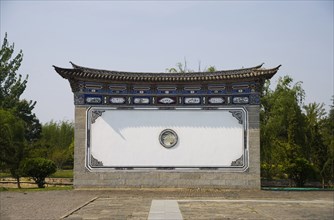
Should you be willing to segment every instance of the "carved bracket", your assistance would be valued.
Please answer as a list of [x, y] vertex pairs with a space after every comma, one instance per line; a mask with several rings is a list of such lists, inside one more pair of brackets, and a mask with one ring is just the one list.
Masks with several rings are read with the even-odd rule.
[[232, 161], [231, 166], [243, 166], [244, 165], [243, 161], [243, 157], [244, 155], [241, 156], [241, 157], [234, 161]]
[[233, 114], [231, 115], [236, 118], [238, 120], [239, 124], [243, 124], [243, 115], [242, 111], [236, 110], [232, 111], [228, 111]]
[[101, 115], [102, 117], [102, 114], [106, 111], [102, 110], [94, 110], [93, 112], [92, 110], [91, 117], [91, 124], [95, 123], [96, 119], [100, 117]]
[[103, 166], [103, 163], [95, 158], [91, 155], [91, 166]]

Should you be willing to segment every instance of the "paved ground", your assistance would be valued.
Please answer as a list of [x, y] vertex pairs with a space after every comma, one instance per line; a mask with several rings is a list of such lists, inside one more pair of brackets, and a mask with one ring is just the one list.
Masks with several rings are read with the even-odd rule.
[[153, 190], [145, 189], [135, 189], [117, 190], [114, 189], [110, 190], [87, 190], [28, 192], [0, 192], [0, 219], [87, 219], [184, 219], [299, 219], [334, 219], [334, 191], [289, 192], [267, 191], [208, 190], [166, 189]]

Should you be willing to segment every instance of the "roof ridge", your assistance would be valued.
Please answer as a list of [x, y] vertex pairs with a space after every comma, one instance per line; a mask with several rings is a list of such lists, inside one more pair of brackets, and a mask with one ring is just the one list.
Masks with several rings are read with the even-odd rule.
[[[103, 69], [99, 69], [81, 66], [73, 63], [73, 62], [70, 61], [71, 66], [72, 64], [73, 69], [88, 70], [92, 71], [105, 72], [111, 72], [120, 74], [124, 73], [143, 74], [152, 74], [150, 73], [159, 74], [181, 74], [179, 73], [160, 72], [139, 72], [123, 71], [109, 70]], [[190, 72], [180, 73], [182, 74], [186, 74], [193, 75], [206, 73], [210, 74], [211, 73], [217, 73], [239, 71], [243, 70], [243, 71], [259, 69], [265, 64], [263, 62], [262, 64], [252, 67], [243, 68], [239, 69], [219, 70], [218, 70], [214, 72]]]
[[180, 81], [197, 81], [228, 80], [248, 78], [253, 77], [270, 78], [277, 72], [281, 65], [270, 69], [260, 68], [264, 65], [262, 64], [254, 67], [230, 70], [224, 70], [212, 72], [197, 72], [175, 73], [170, 73], [162, 72], [158, 73], [148, 72], [136, 72], [114, 71], [97, 69], [82, 67], [70, 62], [74, 68], [62, 68], [53, 66], [58, 73], [64, 78], [79, 78], [81, 79], [86, 78], [106, 80], [127, 81], [148, 81], [165, 82], [169, 81], [173, 82]]

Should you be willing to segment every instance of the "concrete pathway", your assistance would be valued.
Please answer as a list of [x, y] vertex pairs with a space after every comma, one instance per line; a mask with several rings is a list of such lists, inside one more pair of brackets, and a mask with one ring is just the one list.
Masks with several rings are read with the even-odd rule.
[[182, 215], [179, 208], [178, 202], [174, 200], [153, 200], [151, 206], [150, 211], [148, 216], [148, 220], [157, 220], [164, 219], [179, 220], [183, 220]]

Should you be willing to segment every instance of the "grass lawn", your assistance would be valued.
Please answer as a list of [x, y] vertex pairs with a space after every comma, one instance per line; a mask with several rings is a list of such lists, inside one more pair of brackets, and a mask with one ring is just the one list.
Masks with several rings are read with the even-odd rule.
[[[73, 170], [57, 170], [54, 174], [50, 175], [50, 178], [73, 178]], [[7, 178], [11, 177], [11, 174], [9, 173], [4, 172], [0, 172], [0, 178]]]
[[11, 174], [9, 173], [4, 172], [0, 172], [0, 178], [7, 178], [11, 177]]
[[56, 173], [55, 173], [51, 175], [50, 174], [50, 178], [73, 178], [73, 170], [57, 170]]
[[73, 186], [64, 186], [58, 187], [60, 186], [56, 186], [54, 187], [36, 188], [20, 188], [22, 189], [14, 188], [0, 187], [0, 192], [2, 191], [19, 192], [23, 192], [40, 191], [45, 191], [62, 190], [72, 190], [73, 188]]

